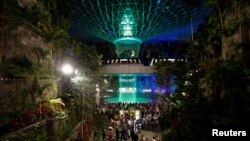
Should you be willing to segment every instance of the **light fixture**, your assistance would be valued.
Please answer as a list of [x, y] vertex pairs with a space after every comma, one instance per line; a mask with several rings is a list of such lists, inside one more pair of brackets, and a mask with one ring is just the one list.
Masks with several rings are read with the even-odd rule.
[[74, 72], [73, 67], [69, 64], [64, 64], [62, 67], [62, 72], [67, 75], [72, 74]]

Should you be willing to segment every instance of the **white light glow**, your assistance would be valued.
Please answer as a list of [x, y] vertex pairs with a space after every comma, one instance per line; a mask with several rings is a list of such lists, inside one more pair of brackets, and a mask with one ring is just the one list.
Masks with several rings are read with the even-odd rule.
[[140, 119], [140, 111], [139, 110], [135, 110], [135, 118], [136, 120]]
[[136, 51], [132, 50], [131, 57], [135, 57], [135, 52]]
[[133, 28], [128, 25], [126, 25], [125, 27], [124, 25], [124, 30], [129, 31]]
[[74, 70], [73, 71], [73, 67], [69, 64], [64, 64], [62, 67], [62, 72], [65, 74], [72, 74]]
[[78, 75], [79, 73], [78, 69], [75, 70], [75, 75]]
[[136, 80], [132, 78], [133, 79], [120, 79], [120, 82], [134, 82]]
[[174, 59], [168, 59], [168, 61], [174, 62], [176, 60]]
[[182, 95], [185, 96], [187, 94], [184, 92], [182, 92]]
[[189, 81], [185, 81], [184, 84], [186, 86], [191, 84], [191, 82]]
[[128, 30], [126, 32], [125, 30], [123, 34], [125, 35], [123, 36], [132, 36], [132, 32]]
[[119, 92], [124, 93], [135, 93], [136, 92], [136, 88], [128, 87], [124, 88], [119, 88]]
[[106, 92], [113, 92], [115, 91], [111, 89], [107, 89]]
[[[130, 25], [134, 25], [134, 18], [132, 14], [125, 14], [124, 15], [120, 24], [121, 24], [121, 27], [119, 27], [123, 29], [121, 30], [124, 37], [125, 36], [132, 36], [132, 26]], [[130, 13], [131, 9], [127, 9], [129, 13]]]
[[142, 92], [152, 92], [152, 90], [150, 89], [143, 89]]
[[81, 76], [76, 76], [70, 80], [74, 83], [76, 83], [82, 81], [83, 81], [84, 78]]
[[104, 79], [104, 83], [107, 84], [108, 84], [108, 83], [107, 79]]
[[98, 88], [95, 89], [97, 90], [95, 91], [100, 92], [100, 89]]
[[123, 110], [119, 110], [120, 116], [124, 114]]

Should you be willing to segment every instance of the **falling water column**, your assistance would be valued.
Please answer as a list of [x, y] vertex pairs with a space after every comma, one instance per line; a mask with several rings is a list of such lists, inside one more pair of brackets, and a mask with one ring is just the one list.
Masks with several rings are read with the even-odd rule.
[[119, 96], [119, 102], [126, 103], [135, 103], [136, 101], [136, 75], [126, 74], [128, 75], [123, 74], [125, 75], [120, 75], [119, 78], [119, 93], [118, 98]]

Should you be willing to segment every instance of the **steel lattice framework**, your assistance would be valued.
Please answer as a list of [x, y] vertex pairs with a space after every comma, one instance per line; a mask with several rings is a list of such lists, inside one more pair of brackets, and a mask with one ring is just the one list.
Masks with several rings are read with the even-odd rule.
[[[210, 13], [209, 9], [205, 8], [205, 0], [72, 0], [73, 9], [72, 16], [71, 27], [70, 31], [80, 38], [93, 37], [105, 40], [114, 43], [116, 47], [117, 58], [137, 58], [141, 42], [152, 42], [172, 40], [186, 40], [190, 39], [192, 34], [196, 31], [199, 25], [203, 22], [205, 17]], [[131, 103], [138, 102], [140, 98], [137, 94], [137, 80], [140, 78], [134, 74], [123, 74], [119, 76], [119, 93], [117, 98], [113, 98], [118, 102], [122, 102]], [[125, 54], [127, 50], [132, 51], [127, 55]], [[149, 91], [154, 90], [150, 88]]]
[[203, 18], [207, 16], [210, 10], [204, 6], [205, 0], [191, 0], [196, 3], [195, 7], [192, 3], [187, 3], [187, 0], [72, 0], [73, 10], [72, 14], [71, 29], [74, 32], [78, 35], [82, 36], [95, 37], [114, 43], [118, 40], [124, 37], [128, 39], [133, 38], [139, 42], [151, 41], [174, 40], [190, 39], [192, 32], [196, 31], [198, 26], [204, 21]]

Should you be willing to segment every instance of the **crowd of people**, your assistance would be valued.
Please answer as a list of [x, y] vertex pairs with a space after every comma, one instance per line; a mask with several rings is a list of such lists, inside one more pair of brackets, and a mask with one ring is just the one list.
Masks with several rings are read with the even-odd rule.
[[[141, 130], [150, 129], [154, 129], [159, 128], [159, 121], [161, 118], [161, 112], [160, 112], [162, 107], [160, 105], [151, 103], [130, 103], [132, 104], [124, 103], [103, 103], [99, 105], [98, 110], [101, 115], [107, 120], [109, 120], [108, 129], [103, 129], [102, 135], [103, 141], [123, 141], [121, 140], [127, 141], [130, 139], [133, 141], [160, 141], [160, 139], [157, 134], [153, 137], [146, 137], [141, 131]], [[140, 115], [136, 115], [136, 110], [138, 114]]]

